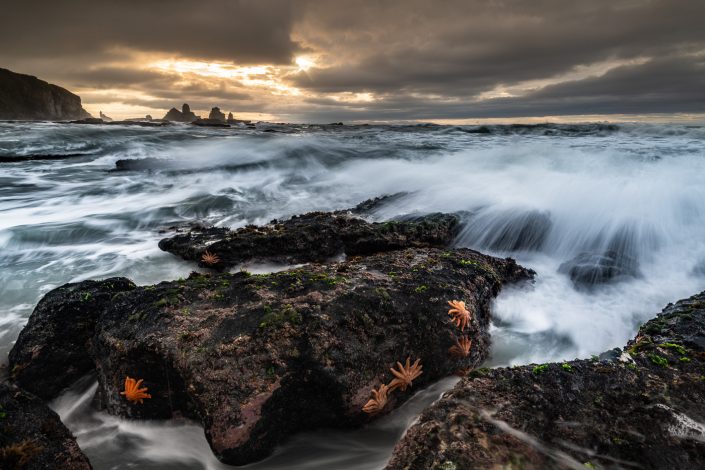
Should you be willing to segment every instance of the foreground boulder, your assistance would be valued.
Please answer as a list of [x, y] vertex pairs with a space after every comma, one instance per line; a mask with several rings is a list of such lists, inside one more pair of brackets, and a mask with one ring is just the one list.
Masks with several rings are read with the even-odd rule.
[[371, 223], [349, 211], [332, 212], [314, 212], [294, 217], [282, 222], [276, 220], [265, 226], [249, 226], [233, 231], [227, 228], [207, 227], [194, 227], [188, 231], [160, 241], [159, 246], [162, 250], [178, 255], [187, 260], [200, 261], [206, 250], [218, 257], [219, 262], [209, 267], [225, 269], [250, 260], [266, 260], [287, 263], [299, 263], [326, 260], [343, 253], [349, 256], [366, 255], [391, 250], [413, 247], [440, 247], [449, 245], [457, 234], [460, 227], [458, 216], [449, 214], [433, 214], [409, 220]]
[[[412, 391], [461, 369], [475, 367], [486, 358], [489, 342], [489, 305], [503, 284], [531, 278], [532, 272], [518, 266], [513, 260], [492, 258], [467, 249], [449, 251], [421, 248], [396, 251], [324, 265], [314, 265], [267, 275], [231, 274], [192, 274], [188, 279], [137, 288], [125, 279], [104, 281], [102, 293], [95, 292], [97, 283], [71, 284], [52, 291], [41, 301], [10, 355], [14, 379], [33, 390], [53, 382], [50, 392], [36, 390], [47, 397], [72, 384], [76, 373], [66, 374], [68, 368], [97, 370], [100, 402], [110, 413], [137, 418], [166, 418], [186, 416], [202, 421], [213, 452], [225, 463], [244, 464], [267, 456], [282, 439], [295, 432], [320, 427], [355, 427], [372, 419], [362, 411], [372, 389], [391, 380], [390, 366], [408, 357], [422, 361], [423, 373], [407, 391], [396, 390], [382, 412], [388, 412], [409, 397]], [[474, 317], [463, 333], [449, 321], [447, 300], [464, 300]], [[141, 404], [128, 402], [120, 393], [127, 376], [141, 380], [151, 396]], [[468, 356], [449, 355], [449, 350], [463, 334], [473, 342]], [[64, 327], [73, 318], [77, 325]]]
[[79, 448], [72, 434], [61, 422], [58, 415], [47, 407], [39, 398], [7, 383], [0, 383], [0, 468], [8, 470], [41, 470], [48, 469], [87, 470], [92, 467]]
[[90, 114], [82, 108], [80, 97], [59, 86], [48, 83], [33, 76], [15, 73], [9, 70], [0, 68], [0, 120], [65, 120], [89, 118]]
[[[76, 284], [67, 284], [56, 289], [41, 299], [9, 355], [10, 373], [15, 382], [23, 388], [46, 400], [54, 399], [66, 387], [81, 378], [94, 369], [94, 364], [89, 343], [95, 329], [98, 312], [103, 311], [118, 293], [128, 291], [137, 287], [130, 281], [123, 278], [112, 278], [102, 281], [86, 281]], [[47, 370], [52, 370], [52, 374], [47, 374]]]
[[705, 468], [705, 372], [705, 292], [664, 308], [663, 312], [643, 326], [636, 337], [621, 351], [617, 350], [613, 360], [584, 360], [572, 362], [475, 371], [424, 413], [396, 447], [387, 469], [545, 468]]

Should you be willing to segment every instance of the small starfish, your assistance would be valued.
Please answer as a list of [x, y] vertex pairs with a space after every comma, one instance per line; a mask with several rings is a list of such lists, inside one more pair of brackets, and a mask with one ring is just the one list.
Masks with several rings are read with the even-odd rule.
[[447, 313], [452, 317], [451, 321], [459, 328], [460, 328], [462, 332], [469, 322], [471, 318], [471, 313], [467, 310], [464, 301], [457, 301], [448, 301], [448, 304], [452, 307]]
[[465, 358], [469, 355], [472, 341], [466, 336], [463, 336], [459, 339], [455, 338], [455, 344], [449, 348], [449, 352], [451, 356], [459, 358]]
[[412, 381], [422, 374], [422, 367], [420, 364], [420, 359], [416, 360], [413, 365], [410, 365], [410, 357], [407, 357], [405, 366], [398, 362], [397, 363], [398, 371], [391, 367], [390, 371], [396, 378], [391, 381], [389, 385], [390, 390], [394, 390], [398, 388], [402, 391], [404, 391], [412, 385]]
[[220, 258], [215, 254], [210, 253], [207, 249], [202, 255], [201, 260], [203, 263], [209, 266], [212, 266], [219, 263], [220, 262]]
[[372, 390], [372, 394], [373, 398], [366, 403], [362, 409], [366, 413], [372, 415], [379, 414], [385, 406], [387, 402], [388, 398], [388, 393], [390, 390], [388, 386], [384, 384], [380, 384], [379, 390]]
[[143, 399], [147, 398], [151, 398], [151, 395], [147, 393], [148, 389], [147, 387], [139, 388], [143, 381], [143, 379], [136, 380], [127, 376], [124, 383], [125, 390], [119, 393], [125, 396], [126, 399], [131, 402], [143, 404]]

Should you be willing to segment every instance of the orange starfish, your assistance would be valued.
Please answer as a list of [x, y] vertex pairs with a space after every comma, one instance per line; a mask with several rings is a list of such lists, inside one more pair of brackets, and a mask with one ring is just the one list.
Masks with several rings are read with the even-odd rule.
[[148, 389], [147, 387], [139, 388], [144, 379], [135, 380], [127, 376], [124, 383], [125, 390], [119, 393], [125, 396], [126, 399], [131, 402], [143, 404], [143, 399], [147, 398], [151, 398], [151, 395], [147, 393]]
[[412, 381], [422, 374], [422, 367], [420, 364], [420, 359], [416, 360], [413, 365], [410, 365], [410, 357], [407, 357], [405, 367], [399, 362], [397, 362], [398, 371], [391, 367], [390, 371], [396, 378], [391, 381], [389, 385], [390, 390], [394, 390], [398, 388], [403, 391], [412, 385]]
[[457, 301], [448, 301], [448, 304], [452, 307], [447, 313], [452, 317], [451, 321], [459, 328], [460, 328], [462, 332], [469, 322], [471, 318], [471, 313], [467, 310], [464, 301]]
[[472, 341], [466, 336], [463, 336], [459, 339], [455, 338], [455, 344], [449, 348], [449, 352], [451, 356], [459, 358], [464, 358], [469, 355]]
[[220, 258], [215, 254], [210, 253], [207, 249], [202, 255], [201, 260], [203, 263], [209, 266], [212, 266], [220, 262]]
[[385, 406], [387, 402], [388, 398], [389, 387], [385, 384], [381, 384], [378, 390], [372, 390], [372, 394], [373, 398], [366, 403], [362, 409], [366, 413], [372, 415], [379, 414]]

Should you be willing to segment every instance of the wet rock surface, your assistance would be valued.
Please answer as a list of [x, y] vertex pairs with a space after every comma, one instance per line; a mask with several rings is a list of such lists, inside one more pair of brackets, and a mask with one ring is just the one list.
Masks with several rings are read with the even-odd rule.
[[563, 273], [568, 275], [577, 287], [586, 288], [591, 288], [598, 285], [613, 282], [618, 282], [640, 276], [638, 259], [628, 255], [611, 250], [603, 253], [582, 253], [560, 265], [559, 272]]
[[94, 369], [94, 362], [90, 352], [91, 348], [90, 341], [99, 314], [112, 300], [115, 295], [136, 288], [132, 282], [123, 278], [112, 278], [102, 281], [90, 281], [68, 284], [55, 289], [41, 299], [9, 354], [10, 378], [23, 388], [46, 400], [54, 398], [66, 387]]
[[418, 423], [411, 427], [396, 448], [387, 469], [542, 468], [705, 468], [705, 340], [705, 292], [690, 298], [668, 306], [654, 319], [642, 326], [636, 337], [621, 351], [589, 360], [474, 371], [439, 401], [424, 412]]
[[51, 469], [86, 470], [92, 467], [77, 445], [74, 436], [61, 422], [58, 415], [47, 407], [40, 399], [8, 383], [0, 383], [0, 468], [7, 470], [38, 470]]
[[158, 246], [163, 250], [177, 255], [187, 260], [200, 261], [206, 250], [218, 257], [219, 263], [207, 266], [217, 269], [226, 269], [250, 260], [263, 260], [287, 263], [298, 263], [327, 260], [337, 255], [355, 256], [413, 247], [442, 247], [450, 244], [459, 230], [459, 217], [451, 214], [431, 214], [412, 219], [374, 223], [369, 222], [358, 216], [362, 211], [374, 206], [374, 201], [368, 201], [352, 211], [324, 212], [313, 212], [282, 221], [275, 220], [264, 226], [248, 226], [234, 231], [222, 228], [196, 226], [183, 233], [161, 240]]
[[120, 159], [115, 162], [115, 171], [134, 171], [170, 169], [174, 164], [170, 160], [152, 157], [140, 159]]
[[[71, 284], [52, 291], [41, 301], [10, 355], [13, 379], [48, 399], [72, 384], [79, 374], [96, 370], [99, 381], [99, 403], [110, 412], [132, 418], [167, 418], [187, 416], [201, 421], [214, 453], [225, 463], [244, 464], [267, 456], [277, 444], [294, 432], [321, 427], [356, 427], [373, 419], [362, 411], [372, 389], [391, 380], [390, 367], [408, 357], [421, 360], [423, 373], [408, 391], [394, 393], [384, 409], [384, 414], [406, 400], [416, 389], [462, 369], [475, 367], [485, 359], [489, 344], [489, 304], [504, 283], [526, 280], [534, 274], [511, 261], [494, 258], [466, 249], [411, 248], [264, 275], [234, 274], [193, 274], [187, 279], [138, 288], [124, 278]], [[463, 333], [473, 341], [469, 356], [463, 358], [450, 355], [448, 350], [462, 334], [449, 320], [447, 300], [464, 300], [474, 317]], [[126, 376], [142, 379], [151, 396], [141, 404], [130, 403], [121, 394]]]

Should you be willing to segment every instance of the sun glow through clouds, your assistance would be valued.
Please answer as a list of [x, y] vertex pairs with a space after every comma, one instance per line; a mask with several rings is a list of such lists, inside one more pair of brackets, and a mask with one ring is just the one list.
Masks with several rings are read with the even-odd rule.
[[299, 56], [295, 58], [295, 63], [301, 71], [307, 71], [316, 65], [315, 61], [311, 58], [307, 56]]

